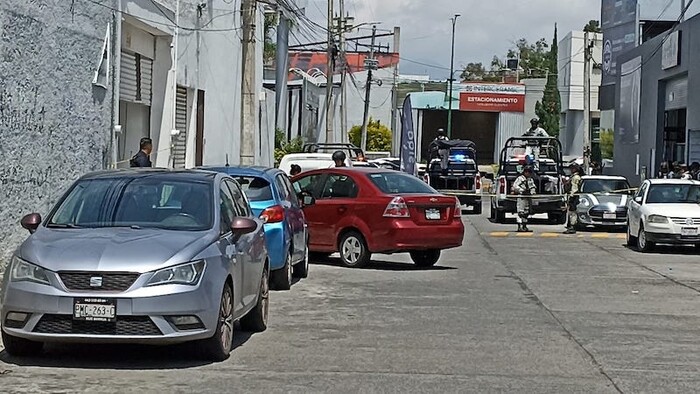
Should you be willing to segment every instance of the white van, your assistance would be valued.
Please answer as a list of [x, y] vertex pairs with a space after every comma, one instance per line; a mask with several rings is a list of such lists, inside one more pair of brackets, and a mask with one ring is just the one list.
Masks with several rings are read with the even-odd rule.
[[[296, 153], [285, 155], [281, 160], [278, 168], [289, 175], [290, 173], [292, 164], [298, 164], [301, 168], [302, 172], [318, 169], [334, 167], [334, 163], [332, 159], [332, 153]], [[346, 166], [352, 167], [352, 162], [348, 159], [346, 159]]]

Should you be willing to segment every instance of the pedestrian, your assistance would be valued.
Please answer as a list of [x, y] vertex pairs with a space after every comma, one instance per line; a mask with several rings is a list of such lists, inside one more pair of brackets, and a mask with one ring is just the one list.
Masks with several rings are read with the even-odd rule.
[[582, 169], [577, 163], [572, 163], [569, 168], [571, 172], [571, 176], [566, 186], [567, 196], [567, 226], [565, 234], [576, 234], [577, 216], [577, 207], [579, 202], [579, 198], [578, 194], [580, 190], [581, 180], [581, 176], [584, 174]]
[[339, 151], [335, 151], [332, 155], [332, 159], [334, 163], [333, 167], [347, 167], [346, 162], [347, 157], [345, 153], [343, 151], [337, 150]]
[[679, 179], [688, 180], [692, 180], [693, 178], [691, 174], [688, 169], [687, 165], [685, 163], [681, 163], [680, 166]]
[[692, 179], [696, 180], [700, 180], [700, 163], [698, 162], [693, 162], [690, 167], [690, 171]]
[[533, 173], [533, 168], [527, 164], [523, 169], [521, 175], [517, 177], [513, 184], [513, 193], [518, 195], [516, 204], [517, 212], [517, 217], [516, 219], [518, 226], [517, 232], [532, 232], [527, 226], [529, 217], [531, 213], [531, 208], [532, 202], [530, 196], [536, 194], [536, 188], [534, 180], [532, 179]]
[[678, 162], [673, 162], [669, 161], [669, 171], [667, 174], [667, 179], [677, 179], [679, 175], [678, 173], [680, 169], [679, 166]]
[[530, 137], [550, 137], [546, 130], [540, 127], [541, 121], [537, 118], [533, 118], [530, 120], [531, 128], [527, 129], [523, 136]]
[[362, 153], [361, 151], [357, 153], [357, 161], [360, 162], [365, 162], [367, 161], [365, 157], [363, 151]]
[[299, 165], [295, 164], [291, 164], [290, 171], [290, 176], [294, 176], [297, 175], [302, 172], [301, 168]]
[[664, 161], [660, 163], [660, 168], [658, 173], [657, 178], [662, 179], [666, 179], [668, 175], [669, 171], [669, 169], [668, 162]]
[[130, 163], [130, 167], [142, 168], [147, 167], [152, 167], [152, 163], [149, 157], [152, 152], [152, 142], [151, 138], [143, 137], [140, 141], [140, 149], [138, 153], [131, 158]]

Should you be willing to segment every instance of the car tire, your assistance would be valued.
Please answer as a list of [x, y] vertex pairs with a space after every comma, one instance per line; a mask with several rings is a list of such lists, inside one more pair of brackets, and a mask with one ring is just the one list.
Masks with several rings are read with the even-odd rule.
[[293, 273], [294, 277], [301, 279], [308, 277], [309, 268], [309, 264], [310, 254], [308, 248], [308, 243], [305, 249], [305, 255], [303, 260], [295, 265], [294, 265], [293, 269]]
[[495, 221], [496, 218], [495, 209], [493, 205], [494, 204], [490, 204], [490, 209], [489, 218], [493, 221]]
[[441, 255], [441, 251], [436, 249], [420, 251], [411, 252], [410, 255], [412, 260], [416, 266], [421, 267], [431, 267], [435, 265], [438, 261]]
[[361, 234], [355, 231], [350, 231], [343, 235], [339, 243], [339, 249], [341, 260], [345, 266], [353, 268], [360, 268], [365, 266], [370, 262], [371, 254], [368, 249], [368, 247], [364, 238]]
[[554, 212], [548, 212], [547, 214], [549, 222], [553, 224], [557, 224], [559, 225], [566, 224], [567, 218], [567, 217], [566, 213]]
[[292, 254], [288, 251], [286, 254], [284, 266], [280, 269], [275, 270], [270, 272], [270, 283], [273, 290], [290, 290], [292, 284], [293, 278], [293, 273]]
[[269, 313], [269, 301], [268, 268], [264, 268], [261, 280], [257, 303], [253, 309], [245, 316], [241, 320], [241, 328], [246, 331], [253, 332], [261, 332], [267, 330], [267, 325]]
[[217, 321], [216, 331], [213, 336], [203, 341], [201, 348], [206, 358], [213, 361], [218, 362], [226, 360], [229, 356], [233, 345], [234, 329], [234, 294], [230, 283], [225, 283], [222, 293]]
[[637, 238], [637, 247], [640, 252], [646, 253], [651, 252], [655, 248], [655, 244], [647, 240], [647, 234], [644, 228], [643, 224], [640, 224], [639, 232]]
[[18, 337], [13, 336], [2, 331], [2, 339], [5, 349], [9, 355], [17, 357], [24, 357], [35, 356], [41, 353], [43, 349], [43, 342], [37, 342]]
[[324, 261], [328, 259], [331, 255], [333, 253], [321, 252], [310, 252], [309, 255], [311, 261]]
[[479, 203], [473, 207], [473, 214], [478, 215], [482, 214], [482, 205]]
[[503, 210], [496, 209], [495, 214], [495, 219], [496, 223], [502, 224], [505, 223], [506, 219], [506, 212]]
[[631, 228], [629, 223], [628, 222], [626, 233], [626, 242], [627, 246], [632, 247], [636, 246], [637, 244], [637, 237], [632, 235], [631, 234]]

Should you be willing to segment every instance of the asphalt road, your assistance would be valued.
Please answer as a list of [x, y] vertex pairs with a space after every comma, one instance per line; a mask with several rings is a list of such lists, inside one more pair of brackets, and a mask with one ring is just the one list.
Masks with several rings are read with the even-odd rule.
[[237, 331], [236, 348], [228, 361], [216, 364], [200, 363], [189, 347], [75, 346], [52, 346], [41, 358], [13, 359], [4, 352], [0, 354], [0, 390], [4, 392], [307, 392], [495, 392], [695, 392], [700, 385], [700, 258], [693, 249], [664, 248], [661, 253], [642, 255], [625, 247], [621, 234], [582, 233], [574, 236], [559, 235], [563, 227], [534, 223], [535, 234], [517, 237], [514, 224], [500, 225], [489, 223], [487, 206], [482, 216], [465, 216], [466, 233], [464, 247], [444, 253], [438, 267], [428, 270], [414, 269], [406, 255], [375, 256], [375, 263], [367, 269], [343, 269], [334, 258], [312, 265], [309, 279], [296, 283], [291, 291], [272, 293], [270, 329], [252, 336]]

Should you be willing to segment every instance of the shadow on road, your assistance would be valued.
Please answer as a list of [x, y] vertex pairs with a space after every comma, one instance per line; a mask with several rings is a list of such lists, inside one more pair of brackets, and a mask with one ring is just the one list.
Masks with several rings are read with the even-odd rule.
[[[129, 370], [159, 370], [192, 368], [212, 364], [212, 362], [204, 358], [197, 343], [187, 343], [178, 345], [162, 346], [137, 345], [125, 344], [45, 344], [44, 353], [33, 357], [12, 357], [5, 351], [0, 352], [0, 361], [9, 364], [20, 366], [55, 368], [65, 368]], [[231, 357], [235, 357], [235, 350], [243, 345], [251, 338], [252, 334], [239, 329], [235, 331]]]
[[[561, 227], [563, 225], [555, 223], [545, 218], [528, 218], [528, 225], [549, 225]], [[517, 225], [515, 217], [507, 217], [503, 223], [496, 223], [495, 219], [489, 219], [490, 223], [498, 224], [509, 225], [507, 224]]]
[[[376, 260], [372, 260], [367, 266], [360, 268], [352, 268], [350, 269], [383, 271], [436, 271], [455, 270], [455, 267], [438, 266], [428, 267], [419, 267], [412, 263], [402, 263]], [[339, 258], [328, 257], [324, 259], [316, 259], [311, 263], [315, 265], [324, 265], [328, 266], [346, 268], [346, 267]]]
[[623, 244], [624, 247], [630, 250], [644, 255], [655, 256], [655, 255], [662, 256], [676, 255], [679, 256], [696, 256], [700, 255], [700, 248], [695, 247], [692, 245], [657, 245], [652, 251], [644, 253], [638, 251], [636, 247]]

